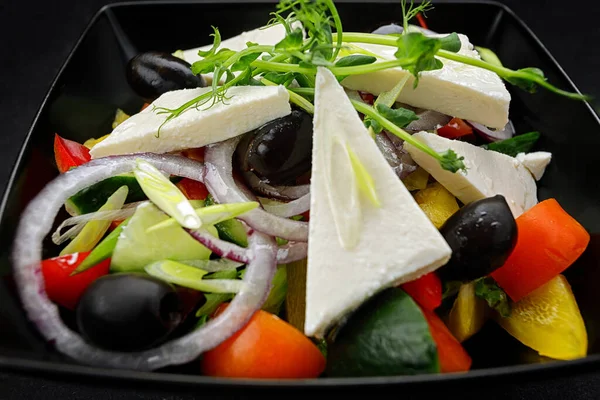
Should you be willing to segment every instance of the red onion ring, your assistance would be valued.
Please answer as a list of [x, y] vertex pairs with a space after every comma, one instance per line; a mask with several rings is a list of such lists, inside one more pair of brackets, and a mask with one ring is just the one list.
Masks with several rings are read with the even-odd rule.
[[508, 139], [514, 136], [515, 132], [514, 126], [510, 120], [502, 130], [492, 130], [481, 124], [468, 120], [467, 121], [481, 137], [489, 141], [490, 142], [494, 142]]
[[277, 216], [287, 218], [302, 214], [310, 209], [310, 193], [309, 193], [295, 200], [286, 203], [282, 202], [266, 203], [262, 205], [265, 210], [270, 213]]
[[255, 311], [261, 307], [269, 293], [272, 278], [276, 269], [276, 245], [274, 239], [258, 232], [250, 232], [249, 237], [249, 261], [244, 279], [247, 284], [234, 298], [224, 312], [197, 330], [152, 349], [138, 352], [115, 352], [98, 348], [84, 341], [82, 337], [68, 328], [61, 320], [57, 306], [50, 301], [46, 294], [41, 266], [42, 242], [51, 229], [56, 215], [69, 197], [86, 187], [115, 175], [133, 171], [136, 158], [143, 158], [164, 172], [197, 180], [201, 179], [204, 168], [201, 163], [178, 156], [147, 154], [114, 156], [97, 159], [63, 174], [52, 181], [30, 202], [21, 217], [12, 251], [13, 271], [21, 301], [29, 319], [36, 325], [40, 333], [61, 352], [80, 362], [98, 366], [127, 369], [152, 370], [169, 365], [186, 363], [196, 358], [202, 353], [215, 347], [228, 338], [245, 325]]
[[[230, 203], [251, 201], [242, 188], [234, 181], [232, 173], [232, 158], [240, 137], [236, 137], [216, 144], [207, 146], [205, 153], [205, 183], [212, 196], [220, 203]], [[251, 227], [257, 230], [270, 235], [294, 241], [308, 242], [308, 223], [279, 217], [271, 214], [262, 209], [254, 209], [238, 217]]]
[[277, 260], [278, 264], [284, 264], [289, 263], [307, 258], [308, 244], [307, 242], [288, 242], [290, 243], [278, 247], [277, 256]]

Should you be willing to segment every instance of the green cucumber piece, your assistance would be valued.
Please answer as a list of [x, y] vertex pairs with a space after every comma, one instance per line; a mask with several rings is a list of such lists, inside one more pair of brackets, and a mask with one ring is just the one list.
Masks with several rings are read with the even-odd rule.
[[111, 257], [116, 246], [120, 235], [126, 225], [127, 225], [131, 218], [131, 217], [125, 220], [120, 224], [111, 232], [96, 246], [79, 266], [73, 271], [72, 275], [86, 270]]
[[[178, 261], [193, 259], [209, 259], [212, 252], [195, 240], [178, 225], [168, 226], [162, 229], [147, 233], [148, 228], [170, 218], [151, 203], [144, 203], [139, 206], [127, 225], [123, 228], [113, 252], [111, 263], [111, 272], [129, 272], [138, 271], [143, 272], [146, 265], [158, 261], [167, 259]], [[217, 230], [210, 226], [205, 228], [217, 237]]]
[[[247, 247], [248, 243], [246, 230], [241, 222], [236, 219], [230, 219], [225, 221], [218, 223], [214, 225], [218, 232], [218, 235], [220, 239], [228, 241], [243, 247]], [[205, 201], [206, 206], [217, 204], [212, 197], [213, 196], [208, 195]]]
[[328, 346], [327, 375], [335, 377], [377, 376], [411, 375], [423, 373], [434, 373], [440, 371], [437, 348], [433, 340], [425, 317], [413, 299], [400, 288], [390, 288], [370, 299], [351, 315], [345, 324], [339, 329], [333, 342]]
[[[126, 203], [141, 201], [148, 199], [136, 179], [133, 173], [126, 173], [106, 179], [80, 191], [68, 199], [65, 204], [67, 211], [72, 215], [80, 215], [95, 212], [101, 207], [114, 192], [122, 186], [127, 186], [129, 190]], [[172, 177], [171, 181], [175, 183], [181, 179], [178, 177]]]

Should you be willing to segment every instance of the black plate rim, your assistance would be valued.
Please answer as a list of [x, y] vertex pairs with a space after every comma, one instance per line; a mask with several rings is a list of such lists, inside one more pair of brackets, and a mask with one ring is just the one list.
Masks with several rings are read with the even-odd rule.
[[[341, 387], [345, 388], [388, 385], [412, 385], [434, 383], [451, 383], [485, 379], [494, 380], [505, 377], [527, 378], [537, 374], [545, 377], [573, 375], [581, 371], [600, 370], [600, 353], [576, 360], [551, 362], [546, 364], [520, 365], [489, 368], [471, 371], [467, 373], [453, 373], [407, 376], [395, 376], [348, 378], [324, 378], [300, 380], [248, 379], [233, 379], [158, 372], [148, 372], [66, 364], [57, 362], [32, 360], [11, 356], [0, 355], [0, 370], [32, 374], [39, 373], [52, 376], [101, 379], [129, 383], [135, 381], [153, 385], [181, 385], [185, 386], [202, 385], [214, 387], [225, 386], [257, 389], [270, 387], [285, 388], [325, 388]], [[4, 218], [10, 192], [16, 183], [18, 172], [25, 158], [34, 129], [56, 86], [65, 69], [89, 31], [100, 17], [115, 8], [131, 6], [141, 7], [150, 6], [213, 3], [225, 3], [220, 0], [178, 0], [174, 1], [162, 0], [157, 1], [145, 0], [143, 1], [126, 1], [105, 5], [96, 12], [78, 38], [53, 80], [41, 103], [26, 135], [21, 143], [20, 149], [0, 202], [0, 217]], [[532, 39], [575, 92], [581, 92], [562, 67], [536, 35], [514, 11], [505, 4], [492, 0], [450, 0], [443, 4], [484, 4], [496, 7], [510, 15], [517, 23]], [[227, 0], [229, 4], [251, 3], [262, 4], [273, 4], [277, 1]], [[584, 103], [596, 121], [600, 126], [600, 118], [589, 102]], [[358, 3], [362, 0], [336, 0], [340, 3]], [[377, 0], [381, 3], [390, 3], [398, 0]]]

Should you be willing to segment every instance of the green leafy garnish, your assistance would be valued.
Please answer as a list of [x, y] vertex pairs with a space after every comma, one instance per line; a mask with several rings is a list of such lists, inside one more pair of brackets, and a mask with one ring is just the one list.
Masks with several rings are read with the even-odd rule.
[[392, 108], [384, 104], [377, 104], [376, 108], [380, 115], [393, 123], [398, 127], [403, 128], [407, 126], [412, 122], [418, 120], [419, 118], [413, 111], [403, 108]]
[[430, 1], [425, 1], [415, 6], [413, 0], [410, 1], [410, 4], [407, 4], [406, 0], [401, 0], [401, 4], [403, 16], [403, 26], [404, 30], [403, 33], [409, 32], [409, 22], [414, 18], [420, 13], [425, 15], [425, 13], [433, 8]]
[[528, 153], [533, 147], [541, 135], [536, 131], [531, 132], [515, 136], [511, 138], [500, 141], [482, 145], [483, 148], [505, 154], [515, 158], [520, 153]]
[[480, 298], [484, 299], [490, 307], [496, 310], [503, 317], [509, 317], [511, 310], [509, 300], [507, 294], [497, 284], [493, 278], [489, 277], [484, 277], [475, 281], [475, 295]]
[[375, 62], [376, 58], [372, 56], [357, 54], [353, 54], [355, 55], [350, 55], [342, 58], [338, 60], [335, 64], [335, 66], [340, 67], [344, 67], [362, 65], [370, 64]]
[[441, 43], [441, 49], [456, 53], [457, 52], [461, 49], [462, 45], [462, 44], [458, 35], [456, 32], [454, 32], [446, 36], [439, 38], [439, 40]]
[[[93, 220], [86, 223], [84, 227], [60, 253], [60, 256], [74, 253], [91, 251], [100, 241], [108, 229], [112, 221], [110, 220]], [[128, 194], [128, 186], [121, 186], [118, 190], [109, 197], [106, 202], [98, 211], [112, 211], [122, 209]]]
[[164, 212], [173, 218], [182, 226], [189, 229], [199, 229], [202, 225], [202, 221], [196, 213], [189, 201], [177, 186], [175, 185], [156, 168], [148, 162], [142, 159], [137, 159], [133, 172], [140, 186], [148, 198], [158, 207]]

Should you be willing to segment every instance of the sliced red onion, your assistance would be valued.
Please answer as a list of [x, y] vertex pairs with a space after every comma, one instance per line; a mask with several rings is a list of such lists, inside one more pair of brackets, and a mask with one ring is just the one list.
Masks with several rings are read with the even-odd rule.
[[[403, 179], [411, 173], [415, 171], [417, 167], [416, 165], [410, 156], [403, 148], [402, 141], [394, 135], [389, 135], [384, 132], [375, 136], [375, 141], [378, 147], [384, 156], [389, 165], [400, 179]], [[397, 138], [399, 142], [394, 143], [390, 137], [391, 136]]]
[[[238, 137], [206, 147], [205, 156], [206, 170], [205, 183], [212, 196], [220, 203], [230, 203], [252, 201], [246, 193], [248, 190], [241, 187], [233, 180], [232, 163], [232, 158], [240, 138]], [[308, 241], [308, 223], [297, 221], [272, 215], [263, 209], [254, 209], [238, 217], [251, 227], [257, 230], [270, 235], [294, 241]]]
[[260, 202], [265, 210], [270, 213], [277, 216], [287, 218], [302, 214], [310, 209], [310, 194], [307, 194], [297, 199], [289, 202], [268, 201]]
[[276, 268], [276, 247], [274, 239], [256, 231], [249, 234], [249, 261], [244, 279], [247, 284], [237, 295], [223, 313], [196, 330], [153, 349], [137, 352], [119, 352], [103, 350], [84, 341], [82, 337], [68, 328], [61, 320], [57, 306], [50, 301], [46, 295], [41, 267], [42, 242], [51, 230], [55, 216], [68, 198], [83, 189], [112, 176], [133, 171], [136, 158], [143, 158], [162, 171], [179, 176], [201, 181], [204, 169], [201, 163], [178, 156], [148, 154], [124, 155], [97, 159], [63, 174], [52, 181], [30, 202], [22, 215], [17, 230], [12, 255], [13, 271], [20, 297], [28, 317], [37, 327], [40, 333], [61, 352], [80, 362], [92, 365], [125, 369], [152, 370], [169, 365], [186, 363], [196, 358], [202, 353], [215, 347], [239, 330], [263, 304], [267, 297]]
[[206, 230], [202, 229], [195, 230], [185, 229], [192, 237], [214, 253], [221, 257], [234, 261], [245, 263], [249, 262], [250, 256], [247, 249], [232, 243], [220, 239], [215, 237]]
[[310, 185], [284, 186], [273, 186], [262, 180], [252, 172], [246, 171], [243, 174], [245, 180], [252, 190], [259, 194], [270, 198], [288, 201], [297, 199], [309, 193], [310, 189]]
[[488, 141], [492, 142], [509, 139], [514, 136], [515, 132], [514, 126], [510, 120], [502, 130], [492, 130], [481, 124], [468, 120], [467, 122], [474, 128], [475, 132], [479, 134], [483, 138]]
[[304, 242], [290, 242], [286, 244], [278, 247], [277, 256], [277, 260], [278, 264], [284, 264], [289, 263], [307, 258], [308, 243]]

